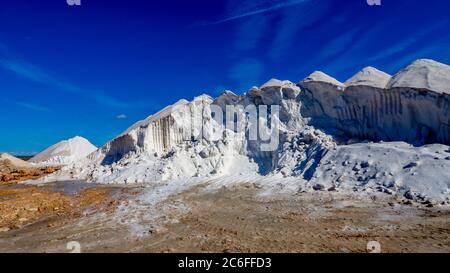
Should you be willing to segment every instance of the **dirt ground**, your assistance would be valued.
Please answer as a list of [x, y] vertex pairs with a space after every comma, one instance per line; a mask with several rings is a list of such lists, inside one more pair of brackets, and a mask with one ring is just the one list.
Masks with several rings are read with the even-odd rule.
[[55, 172], [59, 170], [59, 167], [50, 167], [38, 168], [40, 167], [32, 168], [20, 168], [14, 167], [4, 162], [0, 164], [0, 185], [16, 184], [19, 182], [27, 180], [37, 179]]
[[168, 227], [168, 236], [156, 245], [144, 249], [148, 251], [156, 251], [167, 250], [179, 252], [191, 251], [212, 252], [341, 252], [366, 252], [368, 242], [375, 241], [380, 243], [383, 252], [450, 252], [450, 211], [446, 210], [420, 208], [402, 205], [396, 200], [358, 199], [348, 199], [347, 196], [334, 193], [307, 193], [291, 198], [282, 198], [266, 201], [257, 200], [253, 191], [241, 189], [219, 191], [213, 194], [199, 195], [190, 193], [185, 196], [185, 201], [191, 209], [190, 213], [181, 219], [180, 223]]
[[[42, 218], [55, 217], [70, 217], [75, 218], [81, 216], [83, 211], [88, 208], [95, 208], [104, 209], [103, 207], [107, 201], [107, 189], [88, 189], [81, 191], [75, 195], [70, 195], [60, 192], [53, 191], [49, 189], [32, 186], [28, 187], [11, 187], [0, 186], [0, 232], [3, 232], [15, 229], [19, 229]], [[113, 207], [116, 203], [112, 201], [105, 205], [109, 207]]]
[[[30, 168], [19, 168], [13, 166], [7, 162], [3, 162], [0, 169], [0, 232], [4, 232], [15, 229], [19, 229], [42, 218], [55, 217], [79, 217], [84, 209], [102, 205], [106, 202], [107, 190], [103, 188], [98, 189], [92, 188], [83, 190], [72, 195], [57, 190], [52, 186], [48, 187], [26, 186], [18, 183], [22, 181], [39, 178], [55, 172], [60, 169], [58, 167]], [[110, 206], [114, 206], [115, 202], [111, 202]]]
[[259, 252], [366, 252], [368, 241], [380, 242], [382, 252], [450, 252], [450, 210], [446, 208], [429, 208], [402, 204], [401, 200], [385, 195], [357, 198], [334, 192], [301, 193], [294, 196], [283, 196], [267, 198], [259, 198], [257, 189], [245, 186], [228, 187], [217, 191], [209, 191], [201, 187], [192, 188], [155, 204], [138, 202], [139, 197], [155, 190], [147, 187], [107, 187], [78, 182], [58, 182], [41, 187], [17, 185], [1, 186], [0, 191], [0, 252], [68, 252], [67, 243], [75, 241], [80, 243], [82, 252], [230, 252], [234, 253]]

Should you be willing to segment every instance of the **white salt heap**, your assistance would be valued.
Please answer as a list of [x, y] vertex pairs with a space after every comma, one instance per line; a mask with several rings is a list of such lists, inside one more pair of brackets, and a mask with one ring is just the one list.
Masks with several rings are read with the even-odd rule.
[[93, 145], [86, 139], [82, 137], [76, 136], [76, 137], [66, 140], [60, 142], [48, 148], [35, 156], [29, 160], [29, 162], [45, 166], [67, 165], [76, 162], [76, 161], [84, 158], [96, 150], [98, 149]]
[[27, 168], [32, 166], [27, 162], [23, 160], [10, 155], [6, 153], [1, 153], [0, 156], [0, 165], [2, 164], [9, 165], [12, 167], [23, 168]]
[[395, 88], [397, 87], [402, 88], [407, 87], [428, 90], [434, 91], [434, 92], [450, 94], [450, 66], [431, 60], [426, 59], [422, 59], [414, 62], [394, 76], [389, 85], [390, 88]]
[[303, 80], [303, 82], [314, 82], [318, 83], [319, 82], [323, 83], [327, 83], [338, 86], [343, 86], [343, 84], [334, 78], [320, 71], [316, 71]]
[[345, 84], [347, 87], [350, 86], [371, 86], [381, 88], [386, 88], [388, 84], [392, 77], [390, 75], [376, 69], [377, 68], [370, 67], [366, 67], [361, 71], [348, 80], [347, 80]]
[[[163, 181], [177, 181], [195, 178], [206, 180], [227, 177], [227, 181], [240, 181], [247, 177], [265, 176], [274, 178], [278, 184], [289, 183], [290, 187], [306, 190], [378, 191], [401, 196], [418, 201], [435, 200], [446, 203], [450, 201], [450, 148], [450, 127], [448, 123], [450, 116], [450, 71], [449, 66], [428, 60], [419, 60], [393, 77], [374, 68], [367, 68], [358, 73], [344, 84], [321, 72], [315, 72], [297, 85], [290, 82], [273, 79], [259, 88], [254, 87], [240, 97], [228, 90], [215, 99], [205, 95], [196, 98], [192, 101], [181, 100], [133, 126], [85, 159], [70, 165], [46, 179], [66, 177], [104, 183], [153, 183]], [[278, 145], [272, 150], [261, 149], [267, 141], [250, 139], [251, 127], [255, 122], [244, 110], [228, 118], [224, 112], [222, 121], [227, 121], [244, 130], [226, 129], [215, 111], [218, 105], [223, 110], [230, 106], [254, 107], [279, 105], [279, 114], [270, 118], [271, 122], [279, 121]], [[260, 114], [255, 123], [269, 122], [269, 118]]]

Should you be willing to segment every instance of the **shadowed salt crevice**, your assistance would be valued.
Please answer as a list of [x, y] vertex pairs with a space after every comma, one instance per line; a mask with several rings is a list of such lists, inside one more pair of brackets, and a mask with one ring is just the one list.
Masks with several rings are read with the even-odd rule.
[[319, 167], [320, 163], [322, 159], [328, 152], [328, 150], [324, 150], [319, 147], [312, 147], [311, 149], [307, 151], [308, 156], [306, 156], [310, 159], [306, 161], [306, 160], [301, 163], [296, 170], [298, 172], [302, 173], [305, 180], [310, 181], [314, 176], [318, 167]]
[[115, 139], [109, 144], [103, 148], [101, 149], [105, 151], [106, 151], [104, 158], [101, 163], [103, 165], [110, 165], [121, 160], [125, 155], [131, 152], [136, 152], [136, 147], [134, 140], [131, 136], [127, 135], [125, 135]]

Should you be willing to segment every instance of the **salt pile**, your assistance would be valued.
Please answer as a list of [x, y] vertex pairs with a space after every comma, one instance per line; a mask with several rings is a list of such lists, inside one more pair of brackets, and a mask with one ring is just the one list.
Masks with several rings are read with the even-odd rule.
[[6, 153], [1, 153], [0, 156], [0, 171], [2, 167], [3, 168], [28, 168], [32, 165], [25, 161], [10, 155]]
[[377, 68], [370, 67], [366, 67], [361, 71], [345, 82], [346, 87], [347, 86], [371, 86], [379, 88], [386, 88], [390, 81], [392, 77], [390, 75], [376, 69]]
[[82, 137], [76, 136], [76, 137], [66, 140], [60, 142], [48, 148], [35, 156], [29, 160], [30, 163], [34, 163], [40, 165], [48, 166], [63, 165], [67, 165], [84, 158], [98, 149], [93, 145], [86, 139]]
[[[449, 92], [450, 67], [430, 60], [419, 60], [392, 77], [374, 68], [365, 68], [343, 84], [322, 72], [315, 72], [297, 85], [289, 81], [271, 80], [260, 87], [254, 87], [240, 96], [228, 90], [216, 99], [203, 95], [190, 101], [182, 100], [137, 123], [85, 159], [70, 165], [59, 172], [58, 176], [68, 175], [74, 179], [83, 179], [100, 183], [149, 183], [193, 178], [206, 179], [225, 177], [238, 181], [244, 177], [268, 176], [282, 183], [286, 181], [295, 182], [298, 189], [316, 190], [377, 191], [404, 196], [416, 200], [428, 200], [449, 201], [450, 175], [447, 171], [450, 167], [450, 157], [448, 153], [450, 141], [450, 97]], [[276, 139], [252, 138], [252, 129], [255, 124], [267, 124], [266, 133], [278, 129]], [[233, 115], [228, 115], [228, 107], [234, 107]], [[257, 116], [252, 115], [252, 109], [256, 110]], [[263, 149], [272, 145], [275, 149]]]

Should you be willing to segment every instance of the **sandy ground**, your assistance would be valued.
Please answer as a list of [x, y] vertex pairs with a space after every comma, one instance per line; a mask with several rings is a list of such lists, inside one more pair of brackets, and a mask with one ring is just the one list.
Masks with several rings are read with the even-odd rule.
[[152, 193], [155, 189], [151, 187], [108, 187], [78, 182], [58, 182], [41, 187], [17, 185], [0, 186], [0, 252], [68, 252], [67, 243], [74, 241], [79, 242], [82, 252], [297, 252], [365, 252], [369, 241], [379, 241], [382, 252], [450, 252], [450, 209], [441, 207], [431, 208], [415, 205], [406, 205], [389, 195], [365, 196], [346, 195], [336, 192], [300, 193], [294, 196], [260, 197], [257, 189], [249, 185], [234, 186], [213, 191], [201, 186], [189, 189], [156, 203], [143, 202], [141, 197]]

